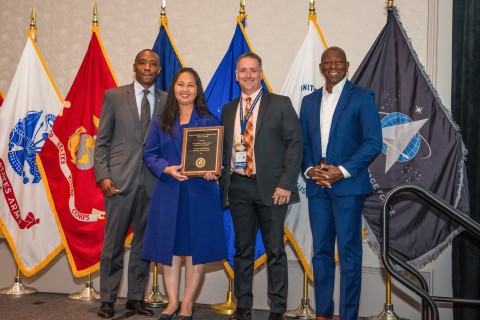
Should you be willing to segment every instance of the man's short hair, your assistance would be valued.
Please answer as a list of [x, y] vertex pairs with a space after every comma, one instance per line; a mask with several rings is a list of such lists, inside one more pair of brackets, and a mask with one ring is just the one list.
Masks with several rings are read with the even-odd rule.
[[253, 52], [247, 52], [242, 54], [237, 58], [236, 62], [237, 66], [238, 69], [238, 64], [241, 59], [246, 58], [252, 58], [258, 61], [260, 68], [261, 71], [262, 69], [262, 60], [259, 55], [258, 55]]

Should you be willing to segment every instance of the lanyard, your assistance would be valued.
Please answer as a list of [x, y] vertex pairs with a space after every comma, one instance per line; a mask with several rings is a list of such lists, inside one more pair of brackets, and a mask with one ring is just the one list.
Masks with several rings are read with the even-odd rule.
[[241, 130], [241, 134], [243, 137], [245, 130], [246, 126], [250, 117], [251, 116], [254, 109], [263, 92], [263, 89], [260, 89], [260, 90], [253, 102], [245, 118], [245, 120], [243, 116], [243, 102], [242, 104], [243, 99], [241, 97], [240, 100], [240, 120]]

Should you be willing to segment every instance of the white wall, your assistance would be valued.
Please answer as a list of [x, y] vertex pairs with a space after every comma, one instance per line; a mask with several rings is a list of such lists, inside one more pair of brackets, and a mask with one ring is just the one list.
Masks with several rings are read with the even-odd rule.
[[[240, 1], [208, 0], [169, 0], [166, 5], [170, 31], [184, 62], [198, 70], [205, 88], [227, 49], [234, 32]], [[264, 72], [274, 91], [279, 92], [297, 51], [307, 32], [308, 0], [271, 0], [247, 1], [247, 32], [253, 48], [264, 60]], [[64, 1], [45, 0], [36, 2], [39, 47], [63, 97], [65, 97], [83, 58], [90, 38], [93, 1], [77, 0]], [[99, 0], [100, 35], [120, 84], [131, 83], [133, 76], [131, 64], [137, 51], [152, 46], [158, 32], [158, 22], [161, 0], [132, 1], [124, 0]], [[421, 0], [417, 1], [398, 1], [397, 5], [404, 26], [422, 63], [426, 66], [446, 107], [450, 109], [451, 63], [451, 23], [452, 1]], [[318, 22], [328, 44], [344, 48], [350, 61], [350, 77], [354, 73], [386, 21], [385, 1], [318, 0], [316, 5]], [[0, 87], [6, 94], [25, 44], [32, 1], [20, 0], [1, 0], [0, 5]], [[364, 262], [363, 283], [360, 314], [366, 316], [380, 313], [385, 301], [385, 284], [380, 261], [364, 243]], [[22, 280], [40, 291], [71, 293], [83, 289], [85, 279], [76, 279], [72, 277], [65, 254], [62, 252], [53, 262], [37, 275]], [[422, 270], [429, 280], [434, 295], [451, 296], [451, 251], [449, 247], [438, 259]], [[228, 282], [227, 277], [220, 264], [211, 264], [197, 302], [204, 303], [224, 302]], [[420, 319], [419, 300], [412, 297], [394, 281], [392, 302], [398, 315], [412, 319]], [[293, 260], [289, 264], [289, 309], [297, 308], [302, 296], [303, 271], [298, 264]], [[6, 287], [13, 282], [16, 270], [13, 258], [5, 240], [0, 238], [0, 287]], [[266, 272], [264, 268], [255, 276], [255, 308], [267, 308], [266, 287]], [[452, 319], [452, 309], [442, 308], [441, 319]], [[94, 285], [98, 290], [98, 272], [93, 275]], [[120, 294], [125, 297], [127, 285], [123, 283]], [[309, 295], [313, 304], [313, 291], [310, 284]]]

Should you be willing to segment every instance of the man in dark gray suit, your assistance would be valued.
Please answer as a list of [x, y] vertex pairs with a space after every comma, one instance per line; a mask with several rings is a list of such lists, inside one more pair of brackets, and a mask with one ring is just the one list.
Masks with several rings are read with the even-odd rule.
[[262, 90], [262, 62], [260, 57], [253, 53], [245, 53], [237, 59], [236, 77], [241, 89], [241, 96], [223, 107], [222, 124], [225, 128], [223, 155], [224, 166], [220, 183], [225, 207], [229, 203], [234, 225], [236, 253], [234, 259], [234, 269], [235, 273], [234, 292], [237, 302], [237, 308], [230, 319], [251, 320], [251, 309], [253, 304], [252, 283], [253, 279], [255, 239], [258, 228], [260, 228], [267, 255], [268, 279], [268, 296], [271, 302], [269, 320], [282, 319], [285, 312], [288, 286], [287, 262], [283, 239], [284, 235], [284, 222], [289, 203], [299, 201], [296, 183], [300, 170], [303, 146], [299, 119], [288, 97], [272, 94]]
[[97, 181], [101, 186], [105, 199], [106, 222], [104, 242], [100, 262], [100, 275], [101, 305], [97, 313], [101, 318], [109, 318], [114, 316], [114, 307], [123, 270], [124, 241], [131, 225], [133, 231], [128, 270], [128, 288], [126, 308], [142, 315], [153, 315], [152, 311], [146, 308], [143, 300], [149, 274], [149, 262], [141, 260], [141, 255], [149, 205], [154, 182], [154, 177], [142, 162], [145, 135], [149, 127], [150, 120], [163, 110], [166, 99], [166, 93], [154, 88], [155, 81], [160, 72], [159, 56], [153, 50], [145, 49], [137, 54], [133, 68], [136, 80], [131, 84], [105, 91], [98, 132], [95, 145], [94, 166]]

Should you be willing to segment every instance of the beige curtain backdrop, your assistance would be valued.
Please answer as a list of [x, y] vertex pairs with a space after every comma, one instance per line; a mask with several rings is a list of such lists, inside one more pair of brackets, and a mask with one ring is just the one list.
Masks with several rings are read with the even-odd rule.
[[[93, 0], [44, 0], [40, 1], [22, 0], [1, 0], [0, 8], [0, 87], [6, 93], [25, 43], [32, 3], [36, 6], [39, 47], [62, 95], [66, 95], [81, 63], [91, 35]], [[205, 88], [225, 53], [232, 38], [239, 9], [239, 0], [167, 0], [167, 13], [170, 31], [185, 64], [198, 70]], [[274, 91], [279, 91], [307, 31], [308, 0], [247, 0], [247, 32], [254, 51], [264, 59], [264, 71]], [[135, 54], [143, 48], [151, 48], [159, 30], [158, 21], [162, 0], [131, 1], [127, 0], [98, 0], [100, 34], [118, 80], [122, 84], [132, 81], [132, 65]], [[352, 0], [316, 0], [317, 22], [323, 32], [328, 45], [336, 45], [344, 48], [351, 63], [350, 75], [355, 71], [386, 21], [385, 2], [377, 0], [356, 1]], [[428, 0], [416, 1], [397, 1], [402, 19], [422, 62], [426, 63]]]

